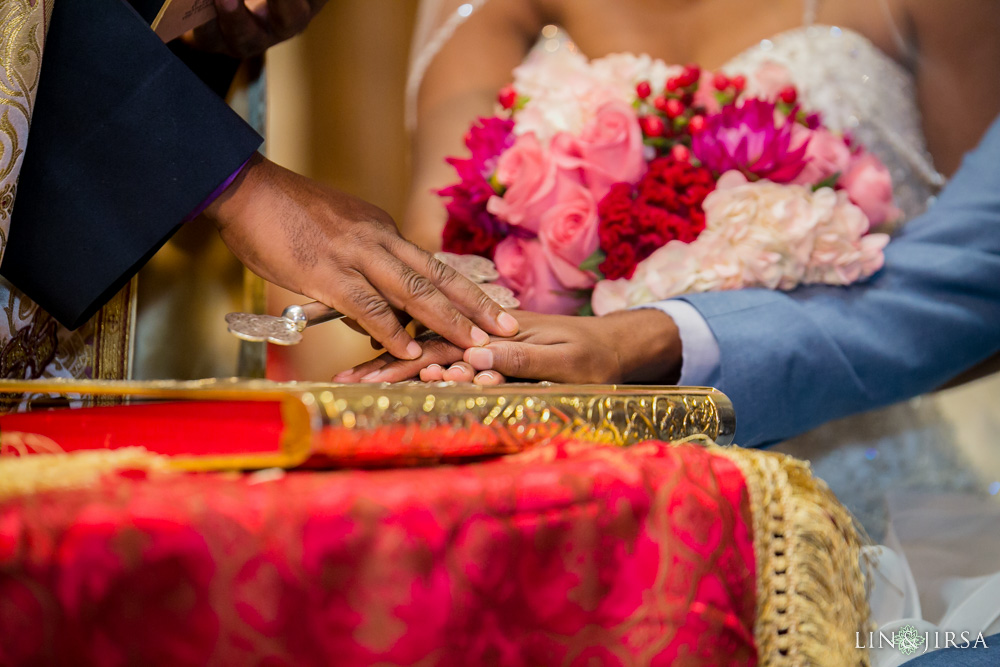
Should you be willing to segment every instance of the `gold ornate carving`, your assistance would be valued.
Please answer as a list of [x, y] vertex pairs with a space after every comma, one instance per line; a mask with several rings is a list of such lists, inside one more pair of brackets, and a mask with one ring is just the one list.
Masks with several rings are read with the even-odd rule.
[[499, 388], [461, 386], [448, 383], [433, 384], [406, 383], [396, 385], [340, 386], [306, 385], [305, 402], [316, 402], [326, 423], [336, 427], [362, 430], [380, 425], [393, 424], [415, 433], [441, 423], [452, 423], [459, 427], [484, 426], [499, 439], [516, 436], [518, 441], [565, 436], [604, 444], [627, 445], [649, 439], [674, 440], [701, 433], [725, 443], [731, 442], [735, 425], [731, 404], [721, 392], [704, 388], [597, 385], [509, 384]]

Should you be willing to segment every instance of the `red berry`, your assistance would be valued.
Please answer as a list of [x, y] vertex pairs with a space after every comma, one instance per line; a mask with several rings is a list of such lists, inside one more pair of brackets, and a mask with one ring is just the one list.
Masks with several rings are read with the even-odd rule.
[[685, 110], [684, 104], [679, 99], [671, 98], [666, 100], [663, 112], [671, 119], [681, 116]]
[[663, 121], [659, 116], [653, 115], [642, 116], [639, 120], [640, 127], [645, 135], [651, 137], [660, 137], [664, 135], [666, 129]]
[[667, 107], [667, 98], [661, 95], [662, 96], [656, 96], [653, 101], [653, 104], [656, 109], [662, 113], [666, 113]]
[[696, 64], [689, 64], [685, 66], [684, 71], [685, 75], [689, 77], [691, 84], [698, 80], [701, 76], [701, 68]]
[[646, 99], [651, 93], [651, 87], [648, 81], [640, 81], [636, 86], [636, 92], [637, 96], [641, 99]]
[[732, 78], [730, 82], [734, 88], [738, 92], [742, 92], [745, 88], [746, 84], [746, 80], [745, 76], [741, 75], [737, 75]]
[[793, 86], [790, 85], [785, 87], [778, 93], [779, 99], [787, 104], [794, 104], [797, 99], [797, 89]]
[[704, 130], [706, 124], [705, 117], [701, 115], [695, 115], [690, 118], [688, 125], [689, 132], [693, 135], [698, 133]]
[[497, 98], [500, 105], [505, 109], [512, 109], [516, 105], [517, 99], [517, 94], [512, 84], [508, 84], [500, 90]]
[[723, 73], [719, 72], [714, 75], [713, 80], [713, 85], [716, 90], [723, 91], [727, 89], [730, 85], [730, 81], [728, 77]]
[[683, 162], [689, 162], [691, 155], [690, 150], [684, 144], [675, 144], [671, 150], [671, 155], [675, 160]]
[[666, 84], [666, 90], [670, 92], [676, 91], [680, 85], [679, 81], [677, 77], [672, 77], [667, 79]]

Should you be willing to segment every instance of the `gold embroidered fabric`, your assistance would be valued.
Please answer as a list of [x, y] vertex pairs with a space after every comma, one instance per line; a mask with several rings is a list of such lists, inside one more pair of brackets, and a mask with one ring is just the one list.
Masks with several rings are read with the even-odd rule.
[[[74, 332], [60, 326], [44, 311], [4, 279], [0, 278], [0, 301], [4, 314], [0, 321], [0, 377], [7, 379], [33, 379], [38, 377], [124, 379], [128, 374], [133, 285], [129, 285], [89, 322]], [[40, 77], [44, 44], [54, 0], [0, 0], [0, 260], [6, 247], [19, 174], [28, 140], [31, 117]], [[33, 397], [27, 396], [22, 402], [0, 401], [0, 413], [30, 403]]]

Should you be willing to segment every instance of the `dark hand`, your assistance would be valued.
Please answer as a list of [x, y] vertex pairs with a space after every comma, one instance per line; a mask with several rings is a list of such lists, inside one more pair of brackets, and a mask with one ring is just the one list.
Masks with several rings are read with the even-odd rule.
[[214, 0], [217, 17], [185, 36], [185, 40], [198, 48], [206, 50], [223, 52], [239, 58], [245, 58], [263, 53], [266, 49], [301, 32], [327, 0]]
[[519, 328], [516, 320], [466, 278], [399, 236], [392, 219], [382, 210], [359, 199], [311, 181], [256, 155], [233, 183], [204, 213], [216, 222], [223, 240], [248, 268], [269, 281], [333, 307], [357, 322], [399, 360], [420, 357], [422, 347], [407, 333], [393, 309], [400, 309], [463, 348], [485, 345], [490, 334], [511, 335]]
[[508, 340], [495, 338], [485, 347], [463, 350], [442, 340], [424, 342], [422, 356], [412, 360], [400, 360], [386, 354], [334, 377], [337, 382], [394, 382], [419, 377], [426, 382], [443, 380], [484, 384], [499, 384], [507, 377], [581, 384], [648, 383], [665, 384], [675, 382], [680, 370], [681, 348], [677, 329], [672, 319], [659, 310], [644, 309], [615, 313], [602, 317], [577, 317], [539, 314], [522, 311], [516, 313], [522, 331]]

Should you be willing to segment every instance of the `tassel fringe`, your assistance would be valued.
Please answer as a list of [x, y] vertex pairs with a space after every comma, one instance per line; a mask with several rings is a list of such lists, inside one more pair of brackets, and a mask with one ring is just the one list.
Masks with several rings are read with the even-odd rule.
[[81, 488], [93, 485], [104, 475], [122, 470], [140, 470], [150, 473], [166, 472], [168, 468], [168, 458], [150, 453], [142, 447], [131, 447], [114, 450], [92, 450], [66, 453], [51, 439], [35, 434], [15, 432], [5, 432], [0, 435], [0, 501], [52, 490]]
[[776, 452], [712, 446], [713, 452], [730, 460], [738, 466], [747, 482], [753, 515], [755, 548], [757, 564], [757, 620], [755, 630], [759, 664], [770, 667], [827, 666], [833, 667], [870, 666], [867, 649], [857, 649], [857, 631], [865, 637], [872, 626], [867, 599], [867, 568], [861, 557], [861, 545], [867, 541], [851, 514], [841, 504], [823, 481], [813, 476], [808, 463]]

